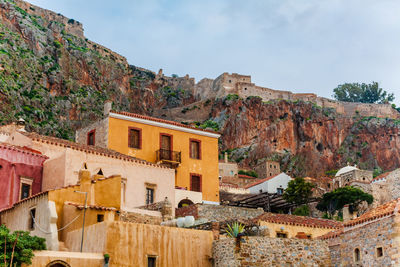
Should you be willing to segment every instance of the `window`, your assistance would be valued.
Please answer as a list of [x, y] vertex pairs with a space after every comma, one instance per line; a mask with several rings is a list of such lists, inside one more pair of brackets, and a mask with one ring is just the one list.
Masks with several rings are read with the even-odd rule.
[[359, 262], [360, 260], [360, 249], [358, 248], [357, 247], [354, 251], [354, 260], [355, 262]]
[[131, 148], [141, 149], [142, 143], [141, 145], [142, 139], [141, 134], [142, 136], [141, 129], [137, 128], [129, 127], [129, 133], [128, 146]]
[[154, 189], [152, 188], [146, 188], [146, 205], [154, 203]]
[[190, 183], [191, 187], [190, 186], [191, 190], [191, 191], [200, 192], [202, 192], [201, 179], [201, 175], [193, 174], [191, 174], [191, 179]]
[[232, 177], [234, 173], [234, 172], [231, 170], [230, 173]]
[[270, 168], [272, 168], [272, 165], [270, 163]]
[[156, 263], [157, 257], [155, 256], [148, 256], [147, 259], [147, 267], [156, 267]]
[[29, 197], [30, 195], [31, 189], [31, 185], [23, 183], [22, 182], [21, 189], [21, 195], [20, 199], [22, 200]]
[[378, 247], [376, 250], [376, 255], [379, 259], [379, 257], [383, 257], [383, 247]]
[[95, 130], [93, 130], [89, 132], [87, 136], [87, 145], [93, 145], [94, 147], [95, 143]]
[[35, 228], [35, 223], [36, 209], [34, 208], [30, 210], [29, 224], [29, 228], [30, 230], [34, 230]]
[[277, 238], [287, 238], [287, 233], [279, 232], [277, 232], [276, 235]]
[[284, 190], [282, 189], [284, 188], [277, 188], [277, 194], [282, 195]]
[[103, 222], [104, 220], [104, 214], [97, 214], [97, 222]]
[[201, 142], [200, 140], [190, 139], [190, 158], [197, 159], [201, 159]]

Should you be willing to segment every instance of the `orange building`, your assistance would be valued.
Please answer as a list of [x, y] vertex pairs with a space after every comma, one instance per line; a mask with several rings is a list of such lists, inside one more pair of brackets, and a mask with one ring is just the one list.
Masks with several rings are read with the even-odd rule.
[[78, 130], [76, 134], [76, 142], [108, 148], [130, 156], [171, 167], [175, 169], [175, 184], [176, 188], [175, 201], [179, 206], [187, 204], [203, 202], [208, 203], [219, 203], [218, 156], [218, 139], [221, 135], [216, 132], [197, 128], [171, 121], [125, 112], [110, 111], [111, 102], [105, 104], [105, 118], [92, 124], [88, 127]]

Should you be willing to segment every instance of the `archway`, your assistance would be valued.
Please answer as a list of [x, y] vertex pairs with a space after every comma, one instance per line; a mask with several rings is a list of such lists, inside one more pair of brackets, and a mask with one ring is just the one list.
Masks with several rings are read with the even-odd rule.
[[178, 208], [184, 207], [187, 206], [195, 204], [190, 200], [188, 199], [185, 199], [181, 200], [178, 204]]
[[53, 261], [46, 265], [46, 267], [72, 267], [69, 264], [61, 260], [56, 260], [54, 261]]

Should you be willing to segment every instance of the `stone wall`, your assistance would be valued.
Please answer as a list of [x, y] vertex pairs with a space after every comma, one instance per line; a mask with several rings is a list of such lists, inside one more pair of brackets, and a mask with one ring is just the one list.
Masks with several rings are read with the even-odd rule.
[[193, 216], [197, 219], [200, 218], [204, 218], [209, 221], [213, 221], [220, 222], [228, 221], [239, 218], [245, 220], [254, 218], [260, 215], [264, 212], [262, 209], [255, 209], [239, 207], [228, 206], [218, 205], [196, 204], [197, 205], [193, 205], [177, 209], [176, 210], [176, 217]]
[[[90, 131], [95, 130], [95, 145], [100, 147], [107, 148], [108, 146], [108, 118], [99, 121], [97, 121], [84, 128], [78, 129], [76, 132], [75, 142], [82, 144], [87, 144], [87, 136]], [[128, 132], [127, 131], [126, 136], [128, 136]]]
[[219, 267], [254, 266], [331, 266], [330, 253], [326, 242], [319, 240], [282, 239], [280, 238], [256, 237], [241, 237], [240, 248], [236, 250], [237, 244], [235, 239], [229, 238], [217, 240], [213, 242], [213, 252], [214, 266]]
[[267, 101], [279, 99], [283, 99], [293, 101], [306, 101], [315, 103], [320, 106], [326, 108], [332, 108], [336, 110], [336, 112], [350, 116], [358, 115], [363, 116], [385, 117], [394, 118], [400, 118], [400, 113], [393, 109], [390, 104], [377, 104], [359, 103], [343, 102], [321, 97], [311, 93], [306, 93], [296, 94], [289, 91], [277, 90], [258, 86], [251, 82], [251, 76], [236, 74], [238, 73], [224, 73], [217, 78], [216, 78], [212, 84], [213, 88], [205, 91], [211, 92], [210, 94], [205, 96], [202, 94], [203, 97], [222, 97], [231, 94], [236, 94], [243, 98], [246, 98], [250, 96], [257, 96], [262, 97], [263, 101]]
[[146, 224], [160, 225], [163, 220], [160, 212], [154, 212], [153, 210], [153, 213], [158, 213], [156, 214], [149, 214], [142, 212], [143, 213], [127, 212], [124, 211], [120, 213], [120, 215], [119, 220], [125, 222], [139, 223]]
[[[359, 224], [345, 229], [344, 233], [337, 237], [327, 241], [331, 252], [332, 265], [337, 266], [359, 266], [394, 266], [394, 260], [400, 251], [394, 242], [393, 238], [397, 235], [394, 230], [394, 216], [389, 216], [370, 222]], [[357, 247], [360, 251], [360, 262], [356, 263], [355, 260], [355, 250]], [[383, 247], [383, 257], [377, 257], [377, 248]]]

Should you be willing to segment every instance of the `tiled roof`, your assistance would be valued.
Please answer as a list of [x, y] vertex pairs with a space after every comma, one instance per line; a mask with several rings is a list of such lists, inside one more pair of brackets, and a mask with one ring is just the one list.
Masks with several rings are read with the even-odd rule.
[[257, 179], [257, 177], [250, 176], [242, 174], [239, 174], [238, 176], [239, 178], [252, 179]]
[[339, 236], [344, 232], [343, 228], [339, 228], [341, 229], [334, 230], [323, 235], [317, 238], [321, 239], [325, 239], [323, 240], [328, 239], [335, 238]]
[[32, 199], [48, 193], [48, 191], [44, 191], [39, 193], [38, 193], [27, 198], [26, 198], [14, 203], [13, 206], [0, 210], [0, 213], [13, 209], [15, 206]]
[[345, 227], [353, 226], [359, 224], [377, 219], [379, 218], [388, 216], [394, 213], [395, 209], [397, 205], [400, 200], [400, 198], [393, 200], [385, 203], [365, 213], [359, 217], [349, 221], [345, 223], [344, 224]]
[[43, 156], [41, 152], [28, 148], [29, 147], [24, 147], [13, 145], [6, 143], [0, 142], [0, 148], [2, 148], [17, 151], [26, 154], [34, 156], [42, 157], [43, 158], [48, 159], [48, 157], [44, 155]]
[[35, 141], [56, 145], [72, 149], [102, 156], [105, 156], [117, 159], [133, 162], [139, 163], [156, 167], [163, 168], [169, 168], [164, 166], [152, 163], [130, 156], [123, 154], [113, 150], [99, 147], [95, 146], [91, 146], [70, 141], [54, 137], [40, 135], [36, 133], [28, 132], [18, 132], [30, 138]]
[[257, 181], [246, 186], [244, 187], [247, 189], [254, 186], [262, 183], [272, 179], [281, 174], [276, 174], [278, 175], [271, 176]]
[[374, 178], [373, 178], [371, 182], [375, 182], [382, 179], [384, 179], [392, 172], [386, 172], [382, 174], [381, 174], [378, 176]]
[[325, 228], [338, 229], [342, 227], [342, 223], [337, 221], [324, 219], [315, 218], [304, 216], [298, 216], [286, 214], [265, 213], [252, 220], [257, 221], [264, 221], [274, 223], [291, 225], [318, 228]]
[[[99, 210], [114, 211], [118, 210], [116, 209], [118, 208], [112, 207], [108, 207], [97, 205], [87, 205], [87, 208]], [[79, 209], [83, 209], [84, 207], [84, 205], [79, 203], [70, 202], [66, 202], [65, 204], [77, 207]]]
[[116, 111], [112, 111], [109, 113], [113, 113], [131, 117], [147, 120], [149, 120], [157, 122], [164, 123], [181, 127], [192, 129], [200, 131], [208, 132], [211, 133], [218, 134], [220, 133], [210, 130], [209, 130], [198, 128], [180, 123], [173, 121], [166, 120], [139, 114], [127, 112], [119, 111], [121, 112]]

